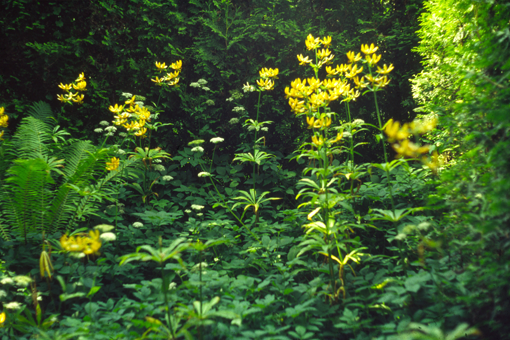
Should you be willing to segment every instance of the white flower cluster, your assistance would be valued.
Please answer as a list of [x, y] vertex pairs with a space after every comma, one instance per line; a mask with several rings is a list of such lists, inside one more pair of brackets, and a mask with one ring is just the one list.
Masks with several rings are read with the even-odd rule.
[[192, 204], [194, 205], [191, 205], [191, 208], [194, 210], [201, 210], [205, 207], [201, 205]]
[[107, 126], [105, 129], [105, 131], [112, 132], [112, 133], [116, 131], [118, 129], [114, 126]]
[[103, 131], [103, 129], [101, 128], [98, 128], [94, 129], [94, 132], [98, 133], [102, 133]]
[[208, 83], [205, 79], [200, 79], [197, 81], [200, 85], [204, 85]]
[[120, 95], [128, 99], [130, 99], [134, 96], [130, 93], [123, 93]]
[[351, 123], [354, 125], [361, 125], [365, 123], [364, 120], [360, 119], [356, 119]]
[[135, 228], [142, 228], [144, 226], [143, 223], [139, 222], [135, 222], [131, 225]]
[[234, 100], [234, 98], [232, 97], [230, 97], [225, 100], [228, 102], [230, 102]]
[[200, 172], [199, 174], [198, 172], [198, 177], [208, 177], [212, 175], [208, 172]]
[[241, 112], [245, 110], [244, 107], [240, 106], [236, 106], [238, 107], [234, 107], [232, 110], [232, 111], [237, 112]]
[[211, 138], [210, 142], [214, 144], [220, 143], [224, 141], [224, 138], [220, 137], [215, 137]]
[[119, 135], [121, 137], [127, 137], [128, 135], [128, 134], [124, 132], [120, 132]]
[[261, 131], [263, 131], [267, 132], [268, 131], [268, 127], [263, 127], [262, 126]]
[[99, 124], [102, 126], [108, 126], [109, 124], [109, 122], [105, 121], [101, 121]]
[[155, 164], [157, 165], [153, 165], [154, 170], [162, 172], [165, 171], [165, 167], [164, 166], [160, 164]]
[[163, 176], [162, 179], [167, 182], [173, 180], [173, 177], [169, 175], [165, 175], [167, 176]]
[[127, 153], [122, 149], [118, 149], [116, 153], [119, 155], [123, 155]]
[[116, 235], [113, 233], [109, 232], [105, 232], [100, 235], [100, 238], [105, 241], [115, 241], [116, 239]]
[[239, 122], [239, 119], [234, 117], [235, 118], [231, 118], [229, 122], [229, 124], [235, 124]]
[[200, 84], [197, 82], [191, 82], [190, 85], [192, 87], [200, 87]]
[[209, 99], [205, 102], [206, 105], [211, 106], [215, 105], [215, 102], [213, 100]]
[[193, 148], [190, 150], [193, 152], [202, 152], [204, 151], [203, 147], [199, 146], [197, 146]]

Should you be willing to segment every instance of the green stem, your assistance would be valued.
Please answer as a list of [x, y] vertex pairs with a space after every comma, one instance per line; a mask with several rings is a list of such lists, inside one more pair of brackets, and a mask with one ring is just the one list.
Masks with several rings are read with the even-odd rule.
[[[262, 91], [259, 91], [258, 101], [257, 104], [256, 122], [258, 125], [258, 122], [260, 106], [261, 95]], [[256, 173], [255, 171], [256, 165], [254, 162], [253, 167], [253, 173], [252, 177], [253, 181], [253, 189], [256, 190], [256, 181], [255, 183], [256, 177]], [[257, 141], [257, 133], [258, 131], [256, 127], [255, 131], [254, 146], [254, 153], [255, 155], [255, 150], [257, 146], [256, 147]]]
[[175, 339], [175, 336], [172, 324], [168, 299], [168, 286], [165, 286], [164, 271], [163, 263], [161, 263], [162, 286], [162, 290], [164, 294], [165, 303], [165, 307], [167, 312], [168, 323], [172, 337], [172, 339]]

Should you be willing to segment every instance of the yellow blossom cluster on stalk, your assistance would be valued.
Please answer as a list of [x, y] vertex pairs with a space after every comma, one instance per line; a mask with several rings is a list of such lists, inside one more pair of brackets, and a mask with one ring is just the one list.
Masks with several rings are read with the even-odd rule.
[[274, 69], [270, 68], [262, 68], [259, 72], [259, 74], [261, 79], [260, 79], [256, 81], [258, 86], [261, 91], [268, 91], [273, 89], [274, 87], [274, 79], [278, 79], [279, 68]]
[[388, 137], [388, 141], [392, 144], [393, 149], [397, 152], [397, 157], [414, 158], [421, 158], [422, 162], [427, 166], [435, 173], [439, 165], [439, 156], [435, 150], [429, 158], [426, 154], [430, 151], [430, 145], [419, 145], [413, 142], [409, 138], [412, 136], [418, 136], [424, 134], [433, 130], [437, 124], [437, 118], [425, 121], [415, 121], [408, 123], [401, 124], [391, 119], [386, 123], [384, 131]]
[[[308, 56], [296, 55], [300, 65], [308, 65], [313, 68], [316, 76], [302, 80], [298, 78], [291, 82], [290, 87], [285, 87], [285, 93], [292, 111], [297, 115], [305, 115], [310, 129], [323, 129], [331, 124], [331, 117], [320, 111], [321, 107], [325, 111], [331, 102], [338, 100], [345, 101], [356, 100], [360, 95], [360, 90], [366, 88], [370, 91], [378, 91], [389, 84], [388, 74], [394, 69], [393, 65], [384, 64], [382, 68], [376, 65], [381, 61], [381, 55], [377, 55], [378, 47], [373, 44], [361, 45], [361, 51], [364, 55], [349, 50], [346, 55], [349, 62], [334, 66], [330, 65], [335, 57], [329, 49], [332, 40], [330, 36], [321, 38], [316, 38], [309, 34], [305, 41], [306, 48], [315, 52], [315, 61]], [[324, 144], [324, 137], [315, 135], [311, 142], [317, 146]], [[318, 79], [318, 71], [325, 65], [326, 79]], [[328, 141], [332, 143], [339, 141], [342, 136], [338, 136]], [[367, 68], [358, 63], [367, 64]], [[372, 69], [377, 66], [377, 70]]]
[[145, 107], [141, 107], [135, 103], [136, 96], [134, 96], [129, 100], [125, 101], [125, 105], [121, 105], [115, 104], [114, 106], [110, 106], [109, 109], [114, 114], [114, 118], [113, 123], [118, 126], [121, 125], [129, 132], [131, 132], [137, 137], [145, 138], [147, 132], [146, 123], [151, 121], [150, 115], [150, 111]]
[[69, 252], [77, 252], [82, 253], [86, 255], [96, 255], [101, 247], [102, 243], [100, 239], [100, 234], [99, 230], [92, 230], [87, 234], [82, 233], [74, 236], [63, 235], [60, 240], [60, 243], [63, 249]]
[[[5, 109], [4, 107], [0, 107], [0, 128], [7, 128], [8, 126], [8, 121], [9, 117], [5, 114]], [[3, 130], [1, 131], [0, 132], [0, 140], [3, 140], [4, 130]]]
[[[179, 81], [179, 75], [181, 71], [182, 65], [182, 60], [179, 60], [169, 65], [172, 70], [173, 68], [173, 72], [169, 72], [162, 78], [156, 77], [150, 80], [157, 84], [156, 85], [160, 86], [164, 85], [173, 86], [177, 85]], [[167, 63], [155, 62], [156, 67], [160, 73], [166, 70], [169, 67], [165, 64]]]
[[[60, 83], [59, 87], [67, 93], [63, 95], [57, 95], [58, 100], [64, 103], [68, 102], [71, 103], [73, 102], [79, 104], [83, 104], [84, 95], [79, 93], [86, 91], [87, 82], [86, 84], [84, 73], [82, 72], [79, 76], [74, 83], [68, 84], [64, 84]], [[72, 90], [79, 91], [77, 92], [72, 92]]]

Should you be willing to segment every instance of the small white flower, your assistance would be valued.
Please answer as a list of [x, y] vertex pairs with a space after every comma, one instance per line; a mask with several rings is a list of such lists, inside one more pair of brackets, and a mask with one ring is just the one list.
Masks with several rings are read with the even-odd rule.
[[14, 301], [12, 302], [11, 302], [4, 304], [4, 308], [9, 309], [16, 310], [21, 308], [21, 304], [18, 302]]
[[114, 229], [115, 227], [111, 225], [103, 224], [101, 224], [96, 226], [93, 228], [99, 230], [104, 233], [105, 233], [110, 231]]
[[215, 105], [215, 102], [212, 100], [210, 99], [206, 101], [205, 104], [210, 106]]
[[239, 119], [237, 118], [231, 118], [229, 122], [229, 124], [235, 124], [239, 122]]
[[202, 270], [202, 273], [204, 273], [204, 269], [208, 267], [208, 264], [206, 262], [203, 262], [199, 263], [195, 265], [191, 268], [191, 272], [196, 272], [200, 270], [200, 266]]
[[128, 99], [130, 99], [134, 96], [130, 93], [122, 93], [122, 96]]
[[119, 155], [124, 155], [126, 152], [122, 149], [118, 149], [116, 153]]
[[12, 284], [10, 285], [14, 284], [14, 282], [12, 278], [7, 277], [3, 279], [0, 282], [3, 285]]
[[185, 213], [189, 213], [188, 214], [192, 212], [192, 210], [188, 209], [187, 210], [186, 208]]
[[357, 125], [361, 125], [365, 123], [364, 120], [360, 119], [355, 119], [352, 123], [352, 124]]
[[200, 79], [197, 81], [200, 85], [204, 85], [208, 83], [205, 79]]
[[192, 204], [194, 205], [191, 205], [191, 208], [195, 210], [201, 210], [205, 207], [201, 205]]
[[165, 175], [167, 176], [163, 176], [162, 179], [167, 182], [173, 180], [173, 177], [169, 175]]
[[193, 152], [203, 152], [204, 150], [201, 146], [197, 146], [193, 148], [190, 150]]
[[114, 133], [113, 132], [109, 132], [105, 134], [105, 136], [110, 137], [110, 136], [114, 136]]
[[4, 290], [0, 290], [0, 299], [1, 299], [7, 296], [7, 294]]
[[210, 88], [204, 86], [204, 87], [201, 88], [206, 91], [210, 91]]
[[29, 276], [25, 276], [21, 275], [20, 276], [16, 276], [13, 278], [16, 283], [19, 286], [26, 287], [33, 281]]
[[165, 171], [165, 167], [164, 166], [160, 164], [157, 164], [153, 166], [154, 170], [162, 172]]
[[162, 160], [160, 159], [154, 159], [153, 158], [152, 163], [162, 163]]
[[100, 235], [100, 238], [105, 241], [115, 241], [116, 239], [116, 235], [113, 233], [109, 232], [105, 232]]
[[84, 258], [86, 255], [82, 252], [69, 252], [67, 256], [69, 256], [77, 259]]
[[144, 226], [143, 223], [139, 222], [135, 222], [131, 225], [136, 228], [140, 228]]
[[119, 135], [121, 137], [127, 137], [128, 135], [128, 134], [124, 132], [120, 132]]
[[118, 129], [114, 126], [109, 126], [105, 128], [105, 131], [112, 132], [114, 132]]
[[177, 285], [175, 282], [171, 282], [169, 285], [169, 289], [168, 287], [169, 290], [176, 289]]
[[245, 110], [244, 107], [240, 106], [236, 106], [238, 107], [234, 107], [232, 110], [232, 111], [237, 112], [241, 112]]
[[208, 177], [212, 175], [208, 172], [200, 172], [199, 174], [198, 172], [198, 177]]
[[98, 133], [102, 133], [103, 131], [103, 129], [101, 128], [98, 128], [94, 129], [94, 132]]
[[397, 240], [401, 240], [400, 241], [405, 239], [408, 236], [404, 233], [400, 233], [393, 239]]
[[228, 102], [230, 102], [234, 100], [234, 98], [232, 97], [230, 97], [225, 100]]
[[343, 138], [350, 138], [352, 135], [350, 132], [344, 131], [343, 134]]
[[224, 138], [220, 137], [215, 137], [211, 139], [210, 142], [214, 144], [220, 143], [224, 141]]
[[109, 122], [105, 121], [101, 121], [99, 124], [102, 126], [108, 126], [109, 124]]
[[142, 101], [138, 101], [134, 102], [134, 104], [139, 106], [140, 108], [144, 107], [144, 102]]
[[249, 130], [247, 131], [252, 131], [256, 129], [255, 126], [251, 125], [250, 126], [249, 125], [247, 129]]
[[192, 87], [200, 87], [200, 84], [197, 82], [191, 82], [190, 85]]
[[197, 216], [203, 216], [203, 213], [197, 213]]
[[262, 126], [261, 131], [263, 131], [267, 132], [268, 131], [268, 127], [263, 127]]

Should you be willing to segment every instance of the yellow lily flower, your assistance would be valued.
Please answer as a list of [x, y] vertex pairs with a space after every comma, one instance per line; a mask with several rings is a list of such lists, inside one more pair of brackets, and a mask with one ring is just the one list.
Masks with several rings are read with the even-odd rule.
[[375, 47], [373, 43], [369, 46], [368, 44], [364, 45], [362, 43], [361, 47], [361, 51], [365, 54], [370, 54], [375, 53], [378, 49], [378, 48], [376, 45]]
[[147, 128], [144, 127], [140, 129], [133, 134], [136, 136], [141, 137], [145, 137], [146, 131], [147, 133]]
[[334, 69], [330, 66], [326, 66], [326, 71], [329, 77], [330, 76], [334, 76], [338, 74], [339, 72], [336, 68]]
[[82, 95], [76, 95], [76, 97], [71, 100], [74, 102], [75, 102], [80, 105], [81, 104], [83, 104], [84, 97], [83, 93]]
[[178, 77], [180, 72], [180, 70], [177, 70], [177, 71], [169, 73], [167, 73], [167, 74], [163, 79], [167, 81], [169, 81]]
[[5, 109], [4, 107], [0, 107], [0, 116], [4, 115]]
[[379, 87], [384, 87], [388, 85], [390, 83], [390, 79], [387, 78], [387, 76], [382, 76], [384, 77], [377, 78], [376, 81], [376, 85]]
[[301, 63], [298, 65], [305, 65], [309, 63], [311, 63], [312, 60], [311, 59], [310, 60], [308, 56], [304, 57], [303, 56], [302, 54], [298, 55], [297, 54], [298, 61]]
[[348, 71], [349, 69], [350, 71], [351, 64], [341, 64], [336, 66], [336, 71], [340, 73], [343, 73]]
[[349, 63], [353, 63], [358, 61], [362, 58], [359, 52], [356, 56], [355, 53], [352, 51], [348, 51], [346, 55], [349, 60]]
[[296, 114], [305, 112], [304, 101], [300, 101], [296, 98], [289, 98], [289, 105], [291, 106], [291, 110], [295, 112]]
[[127, 119], [124, 119], [118, 118], [114, 120], [113, 123], [114, 125], [119, 126], [125, 124], [127, 121]]
[[86, 79], [83, 72], [82, 72], [75, 81], [76, 82], [80, 82], [85, 80]]
[[326, 48], [330, 46], [332, 40], [331, 36], [327, 36], [320, 40], [320, 41], [325, 48], [326, 46]]
[[123, 105], [119, 106], [118, 104], [115, 104], [115, 106], [110, 106], [109, 109], [112, 113], [119, 113], [123, 111], [124, 107]]
[[310, 89], [312, 92], [319, 88], [323, 82], [316, 78], [308, 78], [307, 81], [309, 85]]
[[106, 162], [106, 170], [113, 171], [113, 170], [117, 170], [120, 164], [120, 160], [118, 158], [114, 157], [112, 158], [111, 158], [110, 162]]
[[367, 54], [365, 57], [365, 58], [370, 66], [376, 65], [378, 61], [379, 62], [382, 56], [380, 53], [380, 55], [374, 54], [371, 56]]
[[161, 86], [164, 81], [164, 77], [163, 79], [159, 79], [157, 76], [155, 79], [152, 79], [150, 80], [156, 83], [156, 85]]
[[67, 92], [72, 88], [72, 84], [63, 84], [61, 83], [57, 86], [60, 88], [66, 91]]
[[170, 87], [171, 86], [177, 85], [180, 79], [181, 78], [175, 78], [171, 80], [167, 83]]
[[66, 102], [68, 100], [62, 95], [57, 94], [57, 99], [62, 102]]
[[135, 100], [136, 96], [134, 94], [131, 99], [126, 101], [125, 100], [125, 105], [134, 105]]
[[270, 79], [259, 79], [261, 80], [257, 80], [257, 83], [261, 89], [266, 90], [272, 90], [274, 86], [274, 82]]
[[86, 85], [87, 85], [85, 81], [81, 81], [76, 84], [78, 85], [74, 85], [73, 83], [73, 88], [78, 91], [86, 91]]
[[180, 60], [176, 61], [177, 62], [171, 64], [170, 67], [175, 70], [180, 70], [182, 67], [182, 60]]
[[331, 56], [331, 51], [328, 49], [322, 49], [317, 51], [317, 55], [319, 59], [322, 59], [329, 56], [330, 54]]
[[358, 76], [355, 76], [353, 79], [354, 83], [356, 84], [356, 88], [360, 89], [363, 88], [367, 87], [368, 84], [364, 81], [364, 77], [360, 77], [362, 78], [360, 80]]
[[278, 79], [277, 74], [278, 76], [279, 70], [278, 68], [273, 69], [271, 68], [262, 68], [259, 72], [261, 78], [273, 78]]
[[322, 136], [319, 135], [318, 138], [315, 134], [313, 137], [312, 135], [312, 143], [319, 147], [320, 146], [324, 144], [324, 140]]
[[330, 140], [331, 143], [335, 143], [341, 141], [343, 137], [343, 133], [341, 133], [339, 132], [335, 138]]
[[124, 129], [125, 127], [127, 131], [136, 130], [138, 130], [140, 127], [138, 122], [133, 121], [128, 123], [127, 123], [123, 125]]
[[159, 62], [155, 62], [155, 66], [156, 66], [159, 72], [161, 72], [167, 68], [166, 64], [165, 62], [161, 63]]
[[6, 314], [7, 313], [3, 312], [1, 313], [0, 314], [0, 324], [3, 324], [6, 320]]
[[318, 47], [320, 43], [320, 39], [319, 38], [315, 38], [310, 34], [306, 37], [305, 44], [308, 50], [310, 50], [314, 49]]
[[394, 68], [394, 67], [391, 63], [388, 67], [385, 63], [382, 70], [379, 66], [377, 69], [377, 72], [380, 74], [385, 75], [391, 72]]
[[5, 131], [1, 131], [0, 134], [0, 140], [5, 140], [1, 137], [3, 137]]
[[353, 64], [349, 71], [345, 73], [345, 77], [350, 78], [356, 77], [355, 76], [363, 71], [363, 67], [362, 67], [358, 69], [358, 68], [357, 64]]

